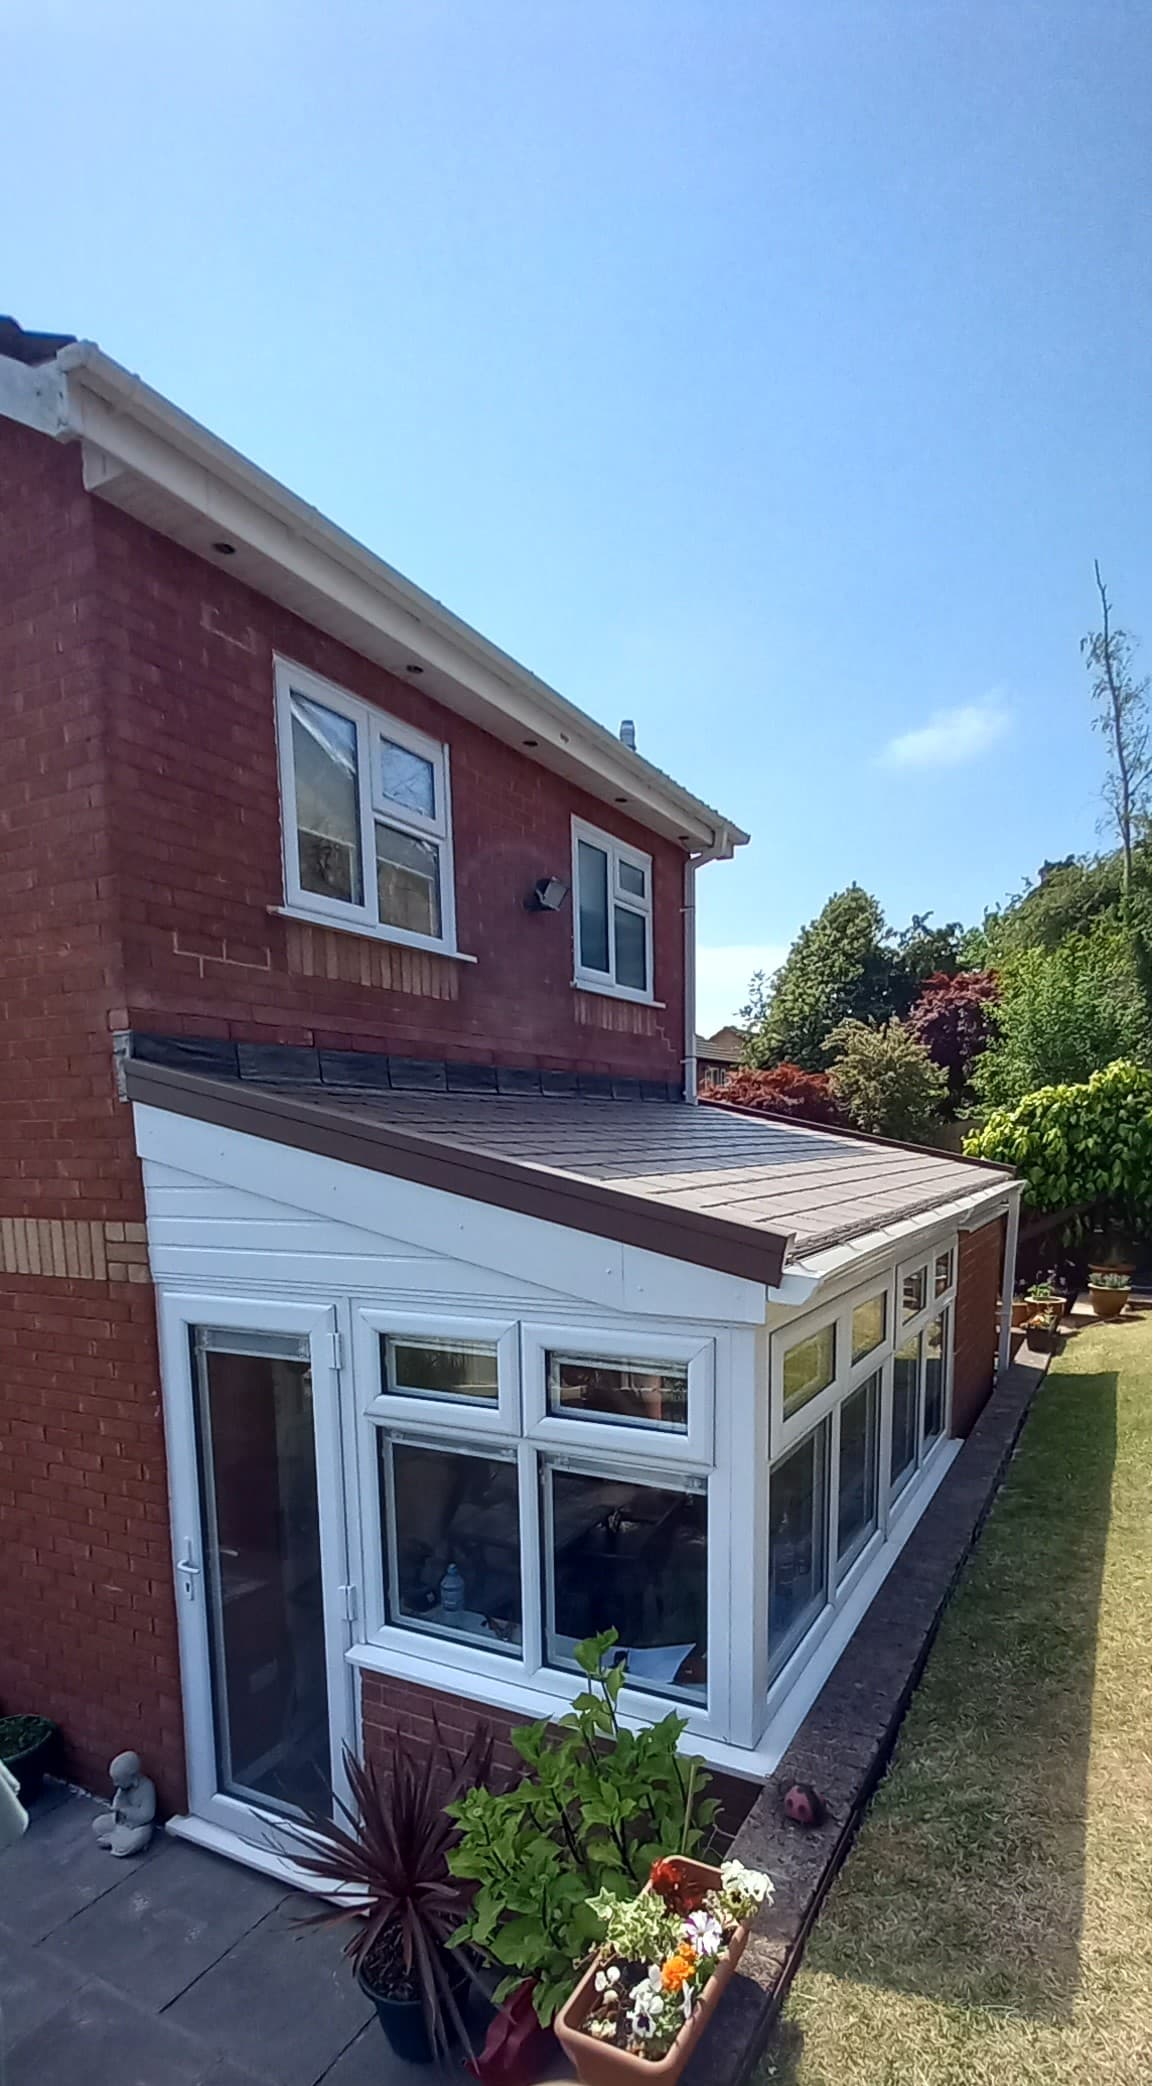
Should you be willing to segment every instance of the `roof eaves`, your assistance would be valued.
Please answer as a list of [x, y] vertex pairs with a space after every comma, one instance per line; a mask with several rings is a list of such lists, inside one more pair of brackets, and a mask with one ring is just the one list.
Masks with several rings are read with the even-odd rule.
[[558, 1169], [507, 1159], [490, 1152], [347, 1115], [324, 1106], [130, 1059], [125, 1068], [127, 1098], [134, 1103], [155, 1107], [553, 1223], [772, 1287], [779, 1280], [790, 1239], [786, 1234], [680, 1208], [658, 1200], [613, 1188]]
[[583, 762], [660, 803], [669, 822], [682, 821], [691, 844], [723, 859], [750, 838], [742, 828], [682, 786], [566, 698], [250, 460], [89, 342], [78, 340], [62, 348], [54, 364], [77, 388], [113, 409], [86, 426], [82, 400], [71, 424], [61, 431], [115, 450], [116, 424], [134, 420], [205, 473], [205, 513], [211, 513], [209, 479], [216, 479], [242, 500], [260, 508], [285, 539], [305, 540], [412, 621], [412, 649], [419, 649], [420, 631], [432, 632], [463, 661], [527, 703], [538, 717], [548, 720], [571, 760]]

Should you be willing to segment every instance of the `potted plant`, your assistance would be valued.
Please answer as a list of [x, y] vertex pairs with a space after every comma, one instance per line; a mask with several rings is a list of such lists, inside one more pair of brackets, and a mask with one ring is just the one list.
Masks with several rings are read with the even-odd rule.
[[494, 2023], [478, 2071], [483, 2081], [510, 2076], [496, 2061], [509, 2016], [526, 2021], [528, 2006], [544, 2029], [573, 1990], [577, 1968], [603, 1939], [603, 1923], [592, 1906], [604, 1894], [630, 1900], [647, 1884], [654, 1859], [673, 1850], [692, 1857], [705, 1853], [718, 1806], [708, 1795], [703, 1764], [677, 1753], [686, 1720], [674, 1715], [634, 1732], [622, 1726], [616, 1707], [627, 1669], [615, 1660], [616, 1632], [608, 1631], [577, 1646], [574, 1656], [589, 1682], [557, 1725], [542, 1723], [512, 1731], [512, 1741], [529, 1770], [518, 1784], [500, 1793], [476, 1786], [453, 1806], [461, 1837], [448, 1858], [454, 1874], [477, 1885], [467, 1916], [454, 1939], [468, 1943], [503, 1973], [493, 1997], [508, 2004], [506, 2015]]
[[1045, 1305], [1042, 1301], [1032, 1304], [1032, 1315], [1025, 1324], [1025, 1342], [1032, 1351], [1050, 1352], [1054, 1350], [1061, 1313], [1061, 1306], [1057, 1303]]
[[1025, 1299], [1028, 1309], [1024, 1322], [1040, 1313], [1047, 1316], [1054, 1308], [1057, 1322], [1063, 1314], [1066, 1300], [1063, 1291], [1057, 1283], [1055, 1270], [1051, 1270], [1046, 1276], [1039, 1277], [1028, 1287]]
[[1118, 1317], [1124, 1310], [1130, 1299], [1131, 1289], [1131, 1273], [1128, 1269], [1114, 1268], [1092, 1268], [1089, 1272], [1089, 1296], [1093, 1311], [1099, 1319], [1112, 1319]]
[[590, 1905], [603, 1928], [603, 1939], [587, 1972], [557, 2016], [556, 2033], [583, 2086], [625, 2086], [641, 2078], [673, 2082], [682, 2074], [742, 1954], [756, 1910], [772, 1892], [769, 1877], [730, 1860], [716, 1867], [674, 1856], [655, 1862], [647, 1888], [628, 1900], [604, 1891]]
[[22, 1800], [26, 1802], [39, 1792], [45, 1771], [50, 1764], [58, 1737], [58, 1727], [46, 1717], [33, 1714], [0, 1717], [0, 1759], [16, 1779]]
[[1016, 1285], [1011, 1304], [1011, 1326], [1015, 1329], [1025, 1326], [1032, 1312], [1026, 1285], [1021, 1282]]
[[448, 2056], [455, 2045], [472, 2052], [462, 2006], [471, 1973], [463, 1957], [451, 1953], [451, 1940], [465, 1906], [465, 1895], [449, 1873], [449, 1854], [458, 1833], [447, 1808], [490, 1769], [493, 1742], [486, 1726], [477, 1726], [461, 1761], [450, 1758], [437, 1725], [434, 1746], [426, 1753], [412, 1753], [397, 1737], [385, 1771], [371, 1758], [361, 1762], [346, 1750], [345, 1766], [356, 1809], [335, 1798], [337, 1817], [311, 1814], [301, 1826], [288, 1828], [292, 1857], [302, 1871], [341, 1894], [337, 1901], [300, 1920], [303, 1926], [351, 1925], [344, 1951], [397, 2056], [417, 2065]]

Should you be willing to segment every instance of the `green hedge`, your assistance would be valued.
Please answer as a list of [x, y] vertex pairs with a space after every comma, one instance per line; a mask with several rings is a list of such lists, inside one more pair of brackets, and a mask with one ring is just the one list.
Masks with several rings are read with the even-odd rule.
[[966, 1154], [1013, 1165], [1024, 1178], [1027, 1204], [1039, 1212], [1096, 1205], [1117, 1217], [1144, 1218], [1152, 1205], [1152, 1071], [1120, 1059], [1082, 1083], [1040, 1087], [1011, 1108], [997, 1109], [965, 1143]]

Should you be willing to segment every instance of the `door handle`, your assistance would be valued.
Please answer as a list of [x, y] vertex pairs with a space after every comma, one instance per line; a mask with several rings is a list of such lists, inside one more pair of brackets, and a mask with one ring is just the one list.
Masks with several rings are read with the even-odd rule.
[[191, 1598], [195, 1596], [195, 1580], [201, 1576], [201, 1569], [192, 1556], [190, 1539], [185, 1542], [185, 1555], [177, 1563], [176, 1569], [185, 1581], [184, 1591]]

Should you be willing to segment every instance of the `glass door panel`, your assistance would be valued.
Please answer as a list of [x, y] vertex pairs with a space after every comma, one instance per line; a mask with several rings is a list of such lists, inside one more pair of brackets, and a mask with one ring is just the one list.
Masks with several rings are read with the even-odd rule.
[[307, 1337], [197, 1327], [192, 1334], [194, 1399], [205, 1603], [217, 1791], [224, 1796], [289, 1812], [331, 1808], [331, 1763], [327, 1658], [310, 1344]]

